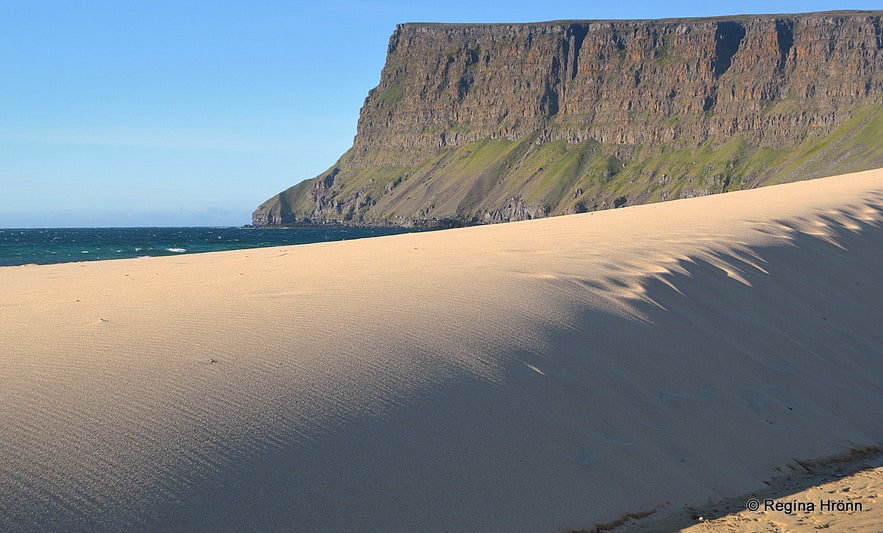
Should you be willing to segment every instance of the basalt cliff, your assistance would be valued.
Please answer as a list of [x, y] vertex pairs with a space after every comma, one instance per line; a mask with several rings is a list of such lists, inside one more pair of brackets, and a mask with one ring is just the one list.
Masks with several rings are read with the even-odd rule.
[[328, 172], [298, 184], [264, 202], [253, 214], [254, 225], [335, 224], [427, 226], [491, 223], [572, 213], [709, 194], [883, 166], [883, 10], [647, 21], [583, 21], [480, 25], [406, 24], [395, 28], [379, 85], [369, 92], [361, 112], [353, 145]]

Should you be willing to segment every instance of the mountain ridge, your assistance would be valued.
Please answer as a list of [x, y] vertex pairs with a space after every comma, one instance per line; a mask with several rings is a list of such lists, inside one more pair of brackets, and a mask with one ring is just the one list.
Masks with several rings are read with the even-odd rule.
[[843, 11], [788, 15], [743, 15], [694, 19], [472, 24], [409, 23], [396, 26], [378, 86], [370, 91], [361, 110], [354, 144], [329, 171], [294, 186], [264, 202], [253, 214], [253, 225], [341, 224], [348, 225], [433, 226], [491, 223], [573, 213], [728, 191], [883, 166], [883, 148], [877, 140], [883, 133], [883, 27], [880, 11]]

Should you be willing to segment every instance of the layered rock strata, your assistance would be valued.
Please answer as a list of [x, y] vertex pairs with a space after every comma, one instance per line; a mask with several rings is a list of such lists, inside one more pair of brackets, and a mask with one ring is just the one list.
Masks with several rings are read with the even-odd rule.
[[476, 25], [404, 24], [393, 32], [379, 86], [370, 91], [362, 109], [353, 146], [328, 172], [287, 189], [261, 205], [253, 214], [254, 225], [304, 224], [453, 225], [511, 221], [700, 195], [883, 166], [883, 11], [645, 21], [593, 21]]

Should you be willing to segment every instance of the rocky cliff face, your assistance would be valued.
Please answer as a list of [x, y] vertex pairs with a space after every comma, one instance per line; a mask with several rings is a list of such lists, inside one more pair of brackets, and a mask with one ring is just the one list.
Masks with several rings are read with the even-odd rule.
[[333, 223], [402, 225], [463, 224], [517, 220], [703, 194], [883, 166], [883, 12], [840, 12], [797, 15], [649, 21], [603, 21], [478, 25], [407, 24], [399, 26], [392, 36], [380, 84], [367, 95], [352, 148], [326, 174], [299, 184], [262, 204], [254, 213], [254, 224]]

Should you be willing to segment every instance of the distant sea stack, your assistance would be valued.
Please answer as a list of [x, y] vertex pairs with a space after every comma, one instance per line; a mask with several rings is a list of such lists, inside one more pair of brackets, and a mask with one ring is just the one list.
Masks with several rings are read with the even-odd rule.
[[522, 24], [403, 24], [393, 31], [379, 85], [369, 92], [361, 111], [353, 146], [326, 173], [298, 184], [264, 202], [252, 215], [255, 226], [313, 224], [408, 226], [453, 226], [520, 220], [697, 196], [875, 168], [883, 165], [883, 10], [643, 21], [575, 21]]

